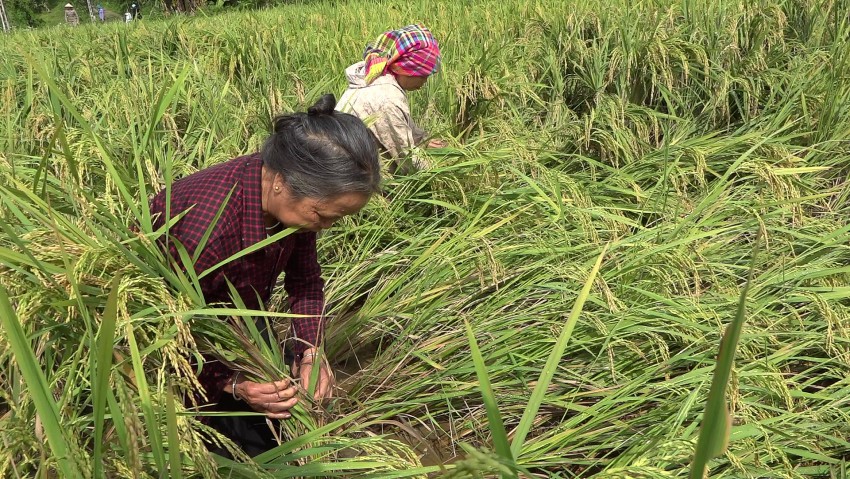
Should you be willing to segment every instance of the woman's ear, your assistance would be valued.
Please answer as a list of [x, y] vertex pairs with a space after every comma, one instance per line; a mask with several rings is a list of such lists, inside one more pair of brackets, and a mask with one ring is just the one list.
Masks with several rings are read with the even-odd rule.
[[284, 177], [279, 172], [275, 177], [273, 181], [273, 187], [272, 189], [274, 194], [280, 194], [285, 192], [286, 188]]

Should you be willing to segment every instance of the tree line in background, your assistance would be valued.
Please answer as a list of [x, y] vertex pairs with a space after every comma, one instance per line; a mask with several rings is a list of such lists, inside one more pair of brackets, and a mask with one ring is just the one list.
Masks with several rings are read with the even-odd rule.
[[25, 26], [34, 27], [39, 26], [43, 23], [37, 14], [48, 9], [46, 2], [39, 0], [0, 0], [0, 25], [2, 25], [3, 31], [10, 31], [13, 26], [18, 27]]
[[0, 28], [5, 32], [10, 31], [10, 24], [9, 24], [5, 9], [5, 6], [2, 0], [0, 0]]
[[[15, 28], [33, 28], [43, 26], [47, 23], [43, 17], [48, 12], [54, 9], [61, 9], [67, 0], [0, 0], [0, 27], [5, 33]], [[206, 5], [214, 5], [220, 7], [232, 7], [255, 8], [267, 6], [278, 3], [293, 3], [292, 1], [258, 0], [157, 0], [146, 6], [155, 12], [161, 12], [165, 15], [192, 12]], [[116, 4], [107, 0], [104, 4], [108, 9], [111, 7], [122, 12], [130, 6], [132, 0], [125, 1], [121, 0]], [[95, 10], [92, 18], [93, 22], [97, 17]], [[87, 16], [82, 14], [81, 18]]]

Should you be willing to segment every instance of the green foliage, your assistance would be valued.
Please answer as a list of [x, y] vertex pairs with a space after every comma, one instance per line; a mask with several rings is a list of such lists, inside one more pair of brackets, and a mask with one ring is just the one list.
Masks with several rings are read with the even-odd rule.
[[[728, 446], [732, 425], [732, 420], [726, 398], [726, 392], [733, 367], [734, 358], [746, 316], [746, 303], [752, 276], [752, 267], [741, 292], [736, 314], [733, 320], [726, 328], [720, 343], [718, 355], [700, 431], [690, 474], [691, 479], [702, 479], [705, 474], [708, 460], [724, 454]], [[755, 243], [751, 265], [755, 265], [760, 241], [758, 236]]]
[[38, 27], [44, 24], [43, 20], [38, 16], [43, 6], [38, 1], [30, 0], [3, 0], [8, 19], [12, 27], [16, 28], [27, 27]]
[[[732, 422], [727, 449], [707, 463], [713, 477], [843, 477], [850, 448], [846, 399], [850, 388], [850, 236], [847, 174], [850, 122], [845, 10], [840, 2], [773, 1], [737, 2], [576, 2], [564, 0], [453, 2], [319, 2], [261, 11], [14, 33], [0, 37], [0, 283], [8, 295], [0, 350], [0, 477], [102, 474], [106, 477], [360, 477], [539, 475], [543, 477], [684, 477], [691, 467], [724, 328], [734, 319], [745, 283], [750, 289], [736, 349], [723, 396]], [[275, 344], [260, 344], [249, 321], [263, 312], [215, 309], [198, 294], [195, 276], [174, 272], [154, 244], [146, 198], [187, 174], [259, 147], [273, 114], [306, 107], [323, 92], [343, 92], [343, 68], [359, 59], [364, 43], [385, 28], [422, 20], [439, 36], [445, 68], [410, 98], [415, 116], [451, 146], [426, 153], [435, 168], [385, 181], [387, 193], [321, 237], [330, 322], [324, 354], [341, 369], [339, 397], [324, 406], [304, 402], [296, 420], [280, 430], [281, 446], [254, 460], [211, 457], [204, 441], [233, 446], [203, 425], [189, 398], [197, 387], [192, 360], [206, 351], [258, 376], [287, 374]], [[285, 338], [287, 319], [282, 292], [269, 307]], [[753, 243], [761, 237], [761, 253], [752, 261]], [[467, 323], [478, 352], [471, 354]]]

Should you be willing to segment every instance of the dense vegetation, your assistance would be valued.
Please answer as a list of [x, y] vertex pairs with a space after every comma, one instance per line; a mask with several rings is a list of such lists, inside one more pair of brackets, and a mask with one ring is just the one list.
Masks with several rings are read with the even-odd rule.
[[[511, 474], [484, 399], [495, 400], [513, 446], [515, 465], [538, 477], [680, 477], [688, 471], [724, 325], [732, 319], [747, 276], [751, 275], [746, 318], [727, 397], [734, 420], [729, 450], [709, 464], [716, 477], [846, 477], [850, 445], [850, 229], [848, 218], [850, 143], [848, 19], [843, 2], [803, 0], [757, 1], [456, 1], [313, 3], [248, 13], [20, 32], [0, 37], [0, 319], [0, 474], [4, 477], [222, 477], [367, 476]], [[259, 147], [273, 114], [304, 108], [322, 93], [344, 90], [343, 68], [359, 59], [364, 42], [384, 29], [424, 21], [442, 41], [445, 68], [411, 99], [415, 113], [434, 134], [450, 139], [450, 147], [429, 152], [434, 169], [387, 180], [386, 194], [320, 238], [329, 303], [328, 357], [339, 367], [340, 397], [320, 411], [312, 405], [284, 428], [294, 439], [256, 461], [231, 462], [210, 457], [201, 441], [210, 434], [180, 398], [195, 387], [190, 355], [212, 348], [260, 376], [275, 368], [276, 348], [247, 348], [249, 311], [208, 309], [189, 278], [173, 273], [153, 244], [146, 199], [174, 179]], [[587, 279], [592, 287], [536, 415], [519, 420]], [[493, 394], [481, 382], [471, 350], [477, 343]], [[590, 271], [607, 244], [597, 276]]]

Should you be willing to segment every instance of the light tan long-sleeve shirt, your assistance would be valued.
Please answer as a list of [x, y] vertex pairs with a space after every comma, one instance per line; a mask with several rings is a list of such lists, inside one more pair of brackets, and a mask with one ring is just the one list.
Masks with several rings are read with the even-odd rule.
[[78, 26], [80, 24], [78, 15], [75, 10], [67, 9], [64, 11], [65, 15], [65, 20], [68, 25], [73, 26]]
[[[395, 159], [405, 156], [407, 152], [425, 139], [426, 133], [412, 121], [407, 97], [405, 92], [399, 85], [393, 76], [389, 74], [381, 76], [368, 85], [366, 84], [364, 62], [360, 62], [350, 66], [346, 70], [349, 86], [338, 102], [336, 109], [359, 117], [365, 122], [389, 156]], [[420, 169], [424, 165], [415, 165]]]

